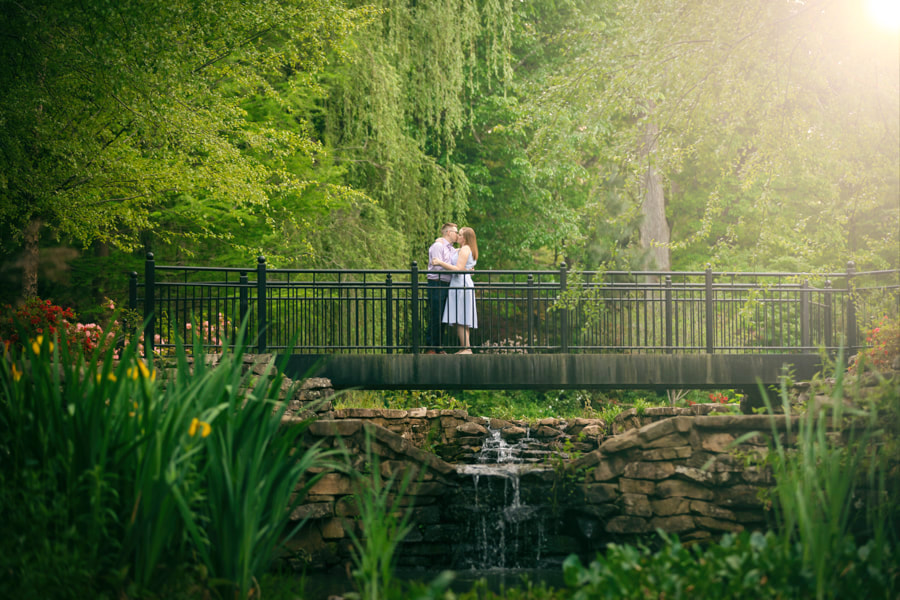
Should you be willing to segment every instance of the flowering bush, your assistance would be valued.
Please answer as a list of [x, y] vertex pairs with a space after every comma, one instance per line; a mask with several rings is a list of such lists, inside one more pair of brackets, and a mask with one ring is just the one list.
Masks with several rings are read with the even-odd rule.
[[709, 398], [710, 402], [714, 403], [725, 404], [729, 403], [729, 398], [724, 394], [720, 392], [709, 393]]
[[[76, 314], [71, 308], [64, 308], [54, 304], [49, 300], [32, 298], [16, 309], [9, 305], [4, 306], [0, 320], [0, 343], [20, 345], [26, 341], [19, 338], [24, 333], [30, 342], [45, 335], [56, 336], [65, 339], [70, 351], [81, 349], [86, 353], [91, 353], [99, 348], [103, 350], [115, 344], [124, 329], [119, 320], [112, 320], [106, 330], [98, 323], [79, 323]], [[102, 308], [108, 311], [111, 319], [116, 307], [112, 300], [106, 299]]]
[[[223, 313], [219, 312], [215, 321], [206, 320], [198, 323], [195, 331], [191, 322], [185, 325], [188, 334], [195, 333], [204, 344], [209, 344], [215, 347], [206, 351], [221, 352], [223, 344], [223, 338], [231, 329], [231, 321], [227, 319]], [[156, 340], [155, 343], [159, 344], [161, 340]]]
[[900, 356], [900, 321], [884, 316], [867, 332], [866, 341], [867, 347], [859, 352], [858, 359], [878, 370], [884, 371], [892, 368], [893, 363], [897, 356]]
[[4, 315], [0, 332], [0, 337], [14, 343], [19, 342], [19, 326], [28, 331], [31, 337], [46, 333], [52, 335], [58, 333], [60, 328], [68, 328], [70, 322], [75, 320], [75, 313], [69, 308], [63, 309], [62, 307], [54, 305], [48, 300], [42, 300], [38, 298], [31, 298], [24, 305], [14, 310], [12, 306], [7, 304], [4, 308]]

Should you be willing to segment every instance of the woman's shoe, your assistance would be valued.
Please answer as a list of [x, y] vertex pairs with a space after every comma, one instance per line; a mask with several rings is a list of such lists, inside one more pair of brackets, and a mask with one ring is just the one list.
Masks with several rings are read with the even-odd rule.
[[466, 348], [455, 353], [458, 354], [472, 354], [472, 353], [471, 349]]

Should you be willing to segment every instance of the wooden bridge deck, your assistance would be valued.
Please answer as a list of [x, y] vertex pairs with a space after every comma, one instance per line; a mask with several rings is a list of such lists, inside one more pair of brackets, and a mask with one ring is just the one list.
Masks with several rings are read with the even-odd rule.
[[293, 354], [288, 357], [286, 372], [289, 377], [318, 376], [330, 378], [335, 388], [384, 389], [601, 389], [742, 389], [747, 393], [754, 393], [760, 385], [778, 385], [788, 368], [793, 380], [806, 380], [821, 370], [821, 360], [818, 354], [553, 354], [393, 355], [333, 354], [327, 355]]

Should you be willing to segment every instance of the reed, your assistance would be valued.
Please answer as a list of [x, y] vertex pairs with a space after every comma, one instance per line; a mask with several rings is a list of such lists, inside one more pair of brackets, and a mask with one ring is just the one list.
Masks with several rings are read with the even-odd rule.
[[[13, 529], [32, 528], [35, 538], [16, 530], [2, 540], [4, 574], [14, 580], [0, 592], [45, 589], [51, 597], [71, 597], [111, 589], [123, 596], [166, 593], [183, 584], [186, 571], [197, 584], [245, 599], [266, 569], [278, 543], [293, 533], [286, 530], [292, 507], [302, 501], [306, 488], [295, 487], [306, 472], [328, 459], [319, 447], [305, 448], [297, 442], [308, 423], [282, 425], [283, 406], [277, 400], [283, 373], [279, 370], [254, 382], [242, 373], [242, 336], [213, 369], [202, 360], [201, 339], [192, 339], [193, 367], [188, 362], [188, 351], [178, 342], [176, 374], [162, 385], [154, 365], [137, 354], [136, 345], [127, 346], [118, 361], [113, 361], [112, 350], [87, 356], [60, 340], [44, 338], [9, 347], [0, 365], [0, 481], [3, 487], [0, 509], [18, 511]], [[53, 582], [56, 573], [37, 572], [32, 564], [48, 564], [79, 573], [77, 593], [65, 590], [74, 580]], [[61, 558], [54, 564], [39, 549], [52, 548]], [[23, 497], [34, 503], [28, 510], [18, 505]]]
[[[771, 447], [768, 459], [776, 480], [773, 492], [773, 505], [785, 551], [795, 544], [800, 550], [803, 566], [814, 573], [816, 599], [831, 597], [842, 571], [834, 557], [845, 555], [844, 548], [858, 539], [867, 554], [867, 562], [881, 573], [886, 566], [896, 574], [896, 564], [892, 568], [884, 562], [891, 559], [891, 546], [898, 541], [888, 537], [896, 524], [892, 522], [891, 498], [887, 486], [887, 472], [895, 458], [885, 455], [884, 435], [878, 410], [857, 408], [844, 403], [844, 372], [839, 359], [835, 383], [829, 402], [822, 406], [809, 407], [795, 419], [791, 402], [784, 384], [780, 393], [782, 416], [776, 415], [770, 400], [766, 397], [767, 408], [772, 418]], [[784, 423], [779, 432], [778, 420]]]
[[[364, 427], [363, 468], [354, 468], [352, 457], [347, 451], [348, 473], [355, 477], [355, 489], [354, 498], [357, 515], [358, 528], [351, 522], [346, 529], [352, 543], [352, 555], [354, 567], [352, 574], [357, 590], [358, 600], [378, 600], [391, 597], [395, 585], [394, 571], [397, 549], [412, 529], [412, 506], [402, 506], [401, 501], [416, 476], [416, 469], [405, 470], [401, 477], [395, 470], [385, 478], [382, 474], [380, 456], [373, 448], [372, 434], [369, 427]], [[424, 466], [419, 471], [419, 479], [424, 473]]]

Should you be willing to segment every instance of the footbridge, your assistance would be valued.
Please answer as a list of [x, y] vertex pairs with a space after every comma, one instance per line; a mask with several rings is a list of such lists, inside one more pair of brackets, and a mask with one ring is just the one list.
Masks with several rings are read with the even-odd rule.
[[[471, 331], [472, 354], [454, 354], [461, 349], [454, 328], [430, 324], [432, 296], [424, 273], [414, 262], [408, 270], [272, 269], [261, 256], [252, 268], [156, 265], [152, 254], [146, 257], [143, 281], [136, 272], [130, 275], [130, 306], [144, 314], [146, 345], [157, 352], [173, 351], [177, 338], [190, 339], [194, 334], [205, 352], [217, 352], [243, 334], [246, 351], [284, 353], [289, 376], [326, 376], [339, 388], [398, 389], [671, 389], [740, 388], [750, 391], [779, 382], [787, 372], [795, 379], [808, 379], [821, 368], [822, 359], [843, 349], [850, 355], [865, 344], [858, 332], [885, 314], [896, 315], [900, 306], [900, 270], [857, 272], [852, 262], [840, 273], [749, 273], [705, 271], [576, 272], [565, 268], [526, 271], [490, 270], [472, 272], [477, 285], [470, 301], [476, 302], [479, 326]], [[435, 329], [436, 337], [428, 344], [428, 329]]]

